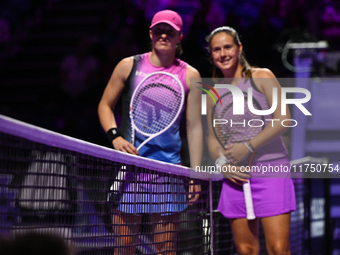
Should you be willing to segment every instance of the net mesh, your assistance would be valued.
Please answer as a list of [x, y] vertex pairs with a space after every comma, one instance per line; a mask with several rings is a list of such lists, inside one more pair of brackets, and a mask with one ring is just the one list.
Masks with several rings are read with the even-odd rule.
[[[7, 236], [27, 233], [31, 231], [56, 234], [61, 236], [76, 248], [78, 252], [97, 255], [99, 251], [114, 254], [162, 254], [209, 254], [210, 246], [210, 227], [208, 210], [209, 206], [207, 180], [190, 177], [189, 169], [120, 153], [116, 151], [70, 138], [17, 122], [6, 122], [2, 119], [0, 125], [0, 174], [1, 186], [0, 235]], [[125, 179], [119, 180], [121, 188], [117, 191], [112, 188], [113, 184], [118, 181], [117, 177], [119, 172], [124, 172]], [[192, 185], [201, 185], [201, 190], [194, 193], [190, 192]], [[194, 202], [190, 202], [190, 197], [198, 194], [199, 198]], [[6, 133], [6, 124], [10, 124], [10, 133]]]
[[[213, 254], [236, 254], [229, 221], [216, 210], [221, 188], [221, 176], [217, 174], [213, 180], [209, 173], [199, 173], [184, 167], [172, 165], [126, 154], [58, 134], [5, 117], [0, 115], [0, 236], [11, 236], [30, 232], [49, 233], [59, 235], [77, 250], [78, 254], [123, 254], [127, 251], [136, 254]], [[302, 179], [294, 179], [299, 210], [292, 214], [291, 237], [292, 254], [300, 254], [303, 249], [303, 234], [304, 214], [300, 212], [304, 205], [303, 197], [304, 184]], [[201, 185], [201, 191], [190, 192], [192, 185]], [[200, 198], [191, 203], [189, 198], [197, 194]], [[263, 233], [261, 235], [261, 247], [265, 249]], [[114, 185], [118, 181], [120, 189], [115, 189]]]

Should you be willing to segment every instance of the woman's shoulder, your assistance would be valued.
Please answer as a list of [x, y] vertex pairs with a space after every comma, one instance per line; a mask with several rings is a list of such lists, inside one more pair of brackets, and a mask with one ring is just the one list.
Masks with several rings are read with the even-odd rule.
[[134, 62], [134, 57], [132, 56], [124, 58], [116, 65], [124, 69], [127, 69], [125, 68], [129, 69], [131, 66], [132, 68], [132, 66]]
[[273, 72], [269, 69], [267, 68], [263, 68], [253, 67], [252, 70], [252, 77], [255, 78], [275, 78], [275, 76]]
[[187, 65], [186, 67], [187, 73], [191, 78], [197, 77], [200, 77], [199, 71], [195, 68], [192, 66], [188, 64]]
[[191, 79], [193, 78], [197, 80], [195, 81], [201, 81], [201, 79], [199, 71], [190, 65], [188, 64], [186, 67], [186, 83], [189, 90], [190, 90]]
[[113, 72], [123, 79], [125, 81], [130, 73], [132, 69], [134, 61], [133, 55], [132, 57], [127, 57], [121, 60], [116, 66]]

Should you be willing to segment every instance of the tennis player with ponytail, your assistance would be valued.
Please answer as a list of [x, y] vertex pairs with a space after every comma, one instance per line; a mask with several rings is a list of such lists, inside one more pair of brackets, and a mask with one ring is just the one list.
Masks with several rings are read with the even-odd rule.
[[[269, 175], [264, 178], [259, 178], [256, 173], [242, 171], [244, 166], [255, 166], [259, 169], [263, 166], [289, 166], [289, 161], [286, 149], [280, 136], [288, 129], [280, 124], [282, 120], [291, 118], [288, 107], [286, 116], [281, 116], [281, 88], [274, 74], [268, 69], [251, 67], [245, 58], [242, 44], [237, 33], [233, 28], [225, 26], [214, 29], [207, 37], [208, 48], [214, 66], [213, 79], [216, 84], [229, 84], [237, 86], [243, 93], [245, 102], [244, 115], [234, 115], [230, 109], [233, 105], [230, 90], [223, 88], [216, 89], [222, 101], [222, 105], [214, 104], [213, 100], [208, 100], [207, 113], [209, 131], [208, 144], [210, 152], [217, 166], [223, 167], [234, 166], [235, 171], [223, 172], [226, 178], [223, 183], [218, 209], [224, 216], [230, 219], [233, 234], [238, 254], [259, 254], [260, 250], [259, 237], [259, 223], [261, 223], [264, 230], [268, 254], [290, 254], [289, 236], [290, 230], [290, 212], [296, 209], [294, 187], [289, 174]], [[259, 116], [250, 112], [246, 103], [249, 97], [248, 88], [252, 88], [252, 96], [253, 106], [259, 110], [268, 110], [273, 103], [273, 88], [278, 90], [277, 108], [271, 115]], [[248, 209], [246, 205], [245, 191], [242, 187], [244, 183], [250, 184], [251, 198], [251, 204], [254, 214], [254, 219], [247, 218]], [[212, 119], [224, 119], [233, 120], [235, 124], [213, 125]], [[265, 121], [267, 119], [275, 119], [279, 121]], [[258, 127], [260, 122], [264, 123], [263, 127]], [[249, 126], [249, 119], [254, 122]]]
[[[180, 42], [182, 38], [182, 20], [179, 14], [168, 9], [155, 14], [152, 20], [149, 33], [152, 44], [152, 50], [146, 53], [126, 58], [120, 61], [114, 70], [104, 92], [98, 108], [100, 122], [114, 148], [120, 151], [153, 159], [175, 164], [181, 164], [181, 140], [179, 132], [179, 127], [182, 115], [186, 112], [190, 159], [192, 168], [201, 164], [202, 150], [202, 133], [201, 118], [199, 109], [194, 109], [189, 113], [189, 107], [183, 106], [184, 101], [189, 106], [191, 100], [200, 102], [200, 95], [190, 93], [191, 88], [195, 89], [199, 84], [190, 85], [190, 78], [201, 79], [198, 71], [186, 63], [177, 58], [180, 48]], [[137, 242], [139, 223], [141, 223], [141, 215], [145, 213], [151, 214], [153, 224], [154, 240], [157, 254], [176, 254], [176, 243], [179, 215], [187, 206], [184, 185], [171, 185], [175, 180], [167, 180], [155, 174], [141, 175], [133, 173], [129, 175], [131, 185], [112, 188], [121, 193], [117, 207], [113, 211], [113, 221], [117, 247], [114, 254], [133, 254]], [[122, 122], [119, 129], [114, 115], [113, 110], [120, 96], [122, 96]], [[159, 189], [161, 185], [168, 186], [163, 189], [179, 195], [171, 195], [170, 200], [166, 194], [152, 194], [151, 190]], [[160, 120], [165, 113], [167, 120], [160, 126], [151, 122]], [[156, 118], [142, 118], [149, 115], [148, 108], [153, 108]], [[190, 192], [200, 191], [200, 185], [190, 185]], [[144, 185], [138, 185], [138, 191], [132, 181], [143, 181]], [[194, 195], [190, 194], [190, 203], [198, 199], [198, 194]], [[138, 194], [139, 188], [143, 190], [143, 194], [134, 196], [133, 192]], [[163, 108], [162, 117], [159, 113], [160, 108]], [[153, 130], [153, 126], [157, 126], [158, 130]], [[145, 180], [146, 175], [151, 180]], [[174, 110], [176, 114], [169, 114]], [[165, 202], [163, 206], [159, 201]], [[122, 177], [126, 177], [123, 173]]]

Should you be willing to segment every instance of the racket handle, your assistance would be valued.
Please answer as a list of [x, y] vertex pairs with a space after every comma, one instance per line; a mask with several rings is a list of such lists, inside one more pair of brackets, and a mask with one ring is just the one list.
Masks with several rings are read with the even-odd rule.
[[126, 171], [119, 171], [116, 177], [116, 179], [112, 185], [110, 189], [111, 190], [115, 192], [119, 192], [121, 188], [122, 184], [122, 183], [125, 179]]
[[248, 182], [244, 183], [243, 184], [243, 188], [245, 200], [245, 204], [246, 208], [247, 218], [248, 220], [252, 220], [256, 218], [255, 216], [253, 204], [251, 190], [250, 183], [249, 179]]
[[143, 146], [150, 140], [152, 140], [148, 138], [148, 139], [145, 140], [138, 146], [137, 151], [139, 151], [142, 147]]
[[131, 144], [134, 145], [135, 136], [134, 129], [132, 126], [131, 131]]
[[152, 139], [157, 136], [151, 136], [149, 137], [145, 140], [138, 146], [137, 151], [138, 151], [147, 143]]

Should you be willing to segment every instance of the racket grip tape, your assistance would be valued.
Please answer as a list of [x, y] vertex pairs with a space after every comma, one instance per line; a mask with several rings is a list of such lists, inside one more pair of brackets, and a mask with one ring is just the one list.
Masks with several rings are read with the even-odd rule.
[[226, 157], [224, 156], [220, 156], [220, 157], [216, 159], [215, 164], [216, 167], [218, 167], [222, 168], [224, 164], [228, 163], [228, 161]]
[[245, 200], [245, 204], [246, 208], [247, 218], [248, 220], [252, 220], [256, 218], [255, 216], [253, 204], [251, 190], [250, 183], [249, 181], [243, 184], [243, 188]]

